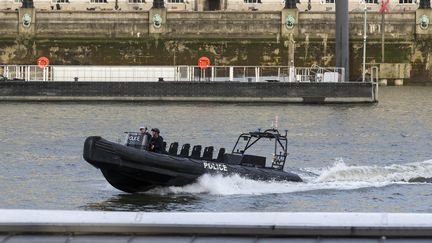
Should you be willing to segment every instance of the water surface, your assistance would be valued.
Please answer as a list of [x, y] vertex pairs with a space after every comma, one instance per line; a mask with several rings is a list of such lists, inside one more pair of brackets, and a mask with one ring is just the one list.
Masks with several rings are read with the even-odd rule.
[[[431, 212], [432, 185], [425, 183], [408, 183], [409, 179], [419, 177], [432, 178], [432, 87], [387, 87], [380, 90], [380, 102], [376, 104], [337, 104], [327, 105], [271, 104], [262, 105], [250, 104], [186, 103], [117, 103], [109, 102], [87, 103], [32, 103], [6, 102], [0, 103], [0, 208], [95, 210], [188, 211], [328, 211], [379, 212]], [[204, 176], [195, 184], [183, 187], [160, 188], [141, 194], [126, 194], [110, 186], [99, 171], [82, 160], [83, 142], [87, 136], [98, 135], [116, 142], [123, 136], [122, 131], [136, 130], [141, 124], [160, 128], [166, 141], [210, 146], [231, 148], [240, 133], [259, 128], [270, 127], [276, 115], [279, 119], [279, 127], [289, 129], [289, 155], [286, 169], [301, 173], [306, 183], [258, 182], [234, 176], [224, 178]]]

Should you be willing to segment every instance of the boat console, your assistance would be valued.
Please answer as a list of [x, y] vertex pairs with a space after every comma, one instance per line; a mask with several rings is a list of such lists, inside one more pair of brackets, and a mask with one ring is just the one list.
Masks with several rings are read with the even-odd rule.
[[[259, 141], [262, 140], [267, 140], [272, 141], [274, 138], [274, 152], [272, 158], [272, 163], [271, 168], [279, 170], [283, 170], [288, 153], [287, 152], [287, 147], [288, 143], [287, 136], [287, 130], [285, 130], [285, 134], [283, 136], [276, 128], [273, 128], [262, 131], [260, 130], [253, 132], [244, 133], [239, 136], [236, 143], [233, 147], [232, 154], [235, 155], [241, 156], [240, 164], [258, 167], [265, 167], [266, 163], [266, 158], [261, 156], [251, 155], [246, 154], [247, 151]], [[241, 141], [246, 142], [241, 144]]]

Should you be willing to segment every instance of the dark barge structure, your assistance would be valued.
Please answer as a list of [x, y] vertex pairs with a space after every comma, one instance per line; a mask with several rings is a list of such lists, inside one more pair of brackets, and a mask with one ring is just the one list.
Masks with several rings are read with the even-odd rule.
[[150, 102], [154, 101], [177, 102], [210, 102], [287, 103], [365, 103], [376, 102], [378, 98], [377, 84], [369, 82], [318, 83], [286, 82], [212, 82], [204, 81], [200, 82], [176, 81], [152, 82], [90, 82], [84, 81], [74, 82], [52, 81], [47, 82], [35, 81], [9, 81], [0, 81], [0, 101], [53, 101], [57, 102], [66, 101], [80, 101], [84, 102], [95, 101]]

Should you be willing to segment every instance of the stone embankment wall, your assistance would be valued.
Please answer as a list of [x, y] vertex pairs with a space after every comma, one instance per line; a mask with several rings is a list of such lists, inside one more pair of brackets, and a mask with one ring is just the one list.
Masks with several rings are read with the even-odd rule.
[[[160, 10], [121, 12], [109, 11], [88, 12], [82, 11], [37, 11], [33, 9], [21, 9], [17, 11], [0, 11], [0, 64], [33, 64], [38, 56], [48, 56], [53, 65], [72, 64], [99, 65], [195, 65], [199, 56], [207, 55], [215, 65], [288, 65], [293, 62], [295, 66], [335, 66], [335, 60], [335, 16], [333, 12], [300, 12], [296, 10], [288, 10], [268, 12], [180, 12]], [[404, 79], [411, 83], [432, 83], [432, 25], [425, 28], [420, 27], [420, 20], [424, 15], [432, 22], [432, 10], [420, 10], [385, 14], [383, 25], [381, 13], [368, 13], [368, 24], [367, 65], [380, 67], [380, 78], [390, 79]], [[350, 50], [351, 80], [359, 79], [361, 75], [363, 44], [363, 20], [364, 16], [362, 12], [351, 12], [350, 17]], [[26, 28], [22, 22], [25, 15], [32, 17], [30, 23]], [[286, 22], [289, 17], [294, 21], [292, 26]]]

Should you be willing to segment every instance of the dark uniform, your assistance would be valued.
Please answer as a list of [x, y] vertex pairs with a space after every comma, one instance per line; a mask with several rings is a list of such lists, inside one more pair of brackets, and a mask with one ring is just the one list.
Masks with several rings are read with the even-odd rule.
[[147, 131], [147, 127], [143, 126], [139, 128], [141, 135], [141, 136], [140, 140], [142, 145], [142, 149], [147, 150], [149, 149], [150, 145], [151, 137], [152, 137], [150, 133], [148, 132]]
[[155, 128], [151, 130], [154, 132], [158, 132], [156, 133], [160, 136], [153, 136], [150, 141], [150, 151], [157, 153], [162, 153], [164, 148], [163, 147], [163, 137], [159, 135], [159, 129]]

